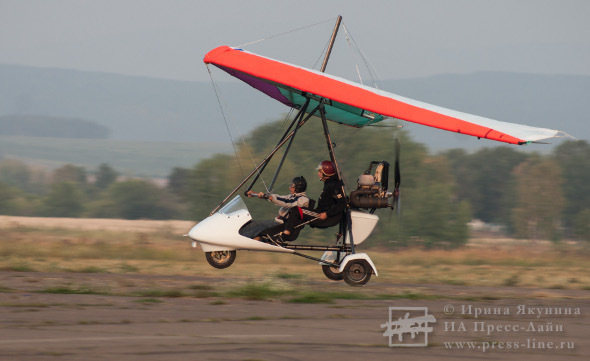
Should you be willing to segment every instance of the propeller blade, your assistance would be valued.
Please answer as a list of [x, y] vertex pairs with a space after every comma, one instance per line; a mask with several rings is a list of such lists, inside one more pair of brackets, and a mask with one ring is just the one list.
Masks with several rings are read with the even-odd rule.
[[398, 139], [399, 138], [395, 138], [394, 143], [395, 156], [394, 171], [394, 192], [393, 207], [396, 209], [399, 219], [400, 213], [399, 188], [401, 183], [400, 159], [400, 143]]
[[398, 139], [399, 138], [395, 138], [394, 143], [395, 153], [394, 174], [394, 188], [397, 189], [399, 188], [401, 181], [401, 177], [399, 161], [400, 155], [400, 143]]

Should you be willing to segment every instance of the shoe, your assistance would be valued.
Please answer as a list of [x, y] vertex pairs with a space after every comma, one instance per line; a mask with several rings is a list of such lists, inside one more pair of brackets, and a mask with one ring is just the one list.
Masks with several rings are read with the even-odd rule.
[[267, 235], [267, 236], [264, 237], [268, 240], [268, 243], [281, 247], [285, 245], [286, 245], [286, 243], [284, 239], [282, 237], [282, 233], [280, 233], [272, 237]]
[[256, 237], [258, 238], [257, 240], [264, 243], [270, 244], [274, 244], [274, 242], [266, 235], [262, 235], [264, 236]]

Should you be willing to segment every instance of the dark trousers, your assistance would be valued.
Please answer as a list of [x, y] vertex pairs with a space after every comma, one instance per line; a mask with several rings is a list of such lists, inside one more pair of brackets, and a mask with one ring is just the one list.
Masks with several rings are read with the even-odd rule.
[[297, 206], [289, 210], [288, 216], [284, 224], [280, 224], [266, 229], [260, 232], [259, 236], [265, 235], [272, 237], [286, 230], [290, 232], [289, 236], [282, 235], [283, 240], [288, 241], [295, 240], [303, 227], [296, 227], [311, 220], [314, 220], [309, 223], [310, 227], [319, 228], [328, 228], [339, 224], [342, 217], [342, 215], [333, 216], [326, 219], [325, 220], [315, 219], [316, 217], [305, 214], [304, 213], [302, 218]]

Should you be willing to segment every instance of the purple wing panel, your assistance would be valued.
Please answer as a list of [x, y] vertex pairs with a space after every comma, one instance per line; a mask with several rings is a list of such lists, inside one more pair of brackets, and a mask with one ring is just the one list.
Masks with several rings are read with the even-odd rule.
[[276, 86], [257, 78], [224, 66], [219, 66], [219, 68], [225, 71], [229, 74], [239, 79], [248, 84], [252, 87], [260, 91], [282, 103], [293, 108], [294, 104], [289, 101], [279, 90]]

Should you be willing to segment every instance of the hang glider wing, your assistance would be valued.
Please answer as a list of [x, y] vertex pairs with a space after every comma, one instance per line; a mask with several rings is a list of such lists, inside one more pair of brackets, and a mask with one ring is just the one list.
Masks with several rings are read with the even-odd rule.
[[329, 120], [354, 127], [361, 127], [381, 121], [386, 117], [390, 117], [458, 133], [514, 144], [523, 144], [539, 141], [557, 136], [560, 131], [499, 121], [456, 111], [410, 99], [323, 73], [261, 56], [240, 49], [222, 46], [209, 52], [204, 59], [205, 63], [214, 65], [271, 97], [291, 107], [299, 109], [309, 97], [313, 108], [321, 99], [325, 99], [326, 116]]

